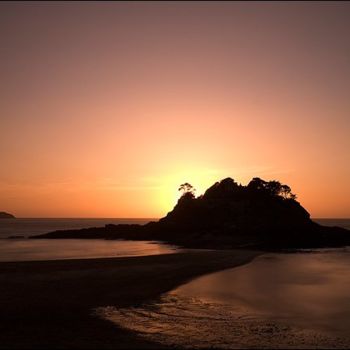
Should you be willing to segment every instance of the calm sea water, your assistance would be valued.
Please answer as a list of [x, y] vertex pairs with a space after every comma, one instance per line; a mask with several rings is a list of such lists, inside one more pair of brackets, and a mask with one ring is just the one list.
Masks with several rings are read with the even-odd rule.
[[[4, 219], [0, 220], [0, 261], [41, 260], [54, 259], [85, 258], [146, 255], [172, 253], [178, 251], [173, 247], [159, 243], [149, 242], [138, 242], [91, 240], [39, 240], [17, 239], [7, 239], [8, 237], [19, 236], [27, 237], [33, 235], [45, 233], [56, 230], [67, 229], [76, 229], [92, 227], [102, 227], [107, 224], [133, 223], [142, 224], [147, 223], [153, 219], [47, 219], [19, 218], [21, 219]], [[336, 225], [348, 228], [350, 229], [350, 219], [317, 219], [315, 220], [325, 225]]]
[[154, 219], [126, 219], [104, 218], [100, 219], [88, 218], [67, 218], [69, 219], [61, 218], [19, 218], [17, 219], [0, 219], [0, 238], [6, 238], [10, 236], [28, 236], [46, 233], [57, 230], [72, 229], [77, 229], [93, 227], [102, 227], [108, 224], [143, 224], [153, 220]]
[[252, 262], [243, 266], [212, 274], [196, 279], [164, 295], [159, 302], [139, 308], [119, 309], [108, 307], [99, 310], [99, 314], [121, 327], [137, 332], [141, 336], [166, 346], [197, 348], [209, 347], [220, 348], [350, 348], [350, 250], [346, 248], [337, 250], [321, 250], [311, 253], [277, 254], [266, 254], [258, 257]]
[[87, 258], [116, 257], [141, 256], [147, 255], [168, 254], [180, 251], [177, 247], [158, 242], [144, 241], [130, 241], [116, 240], [110, 241], [99, 239], [69, 239], [51, 240], [47, 239], [37, 240], [24, 239], [16, 240], [4, 239], [0, 241], [0, 261], [17, 261], [40, 260], [72, 259]]
[[326, 218], [321, 219], [315, 218], [314, 221], [322, 225], [329, 226], [337, 226], [345, 228], [350, 230], [350, 218], [343, 218], [339, 219], [331, 218]]
[[45, 233], [56, 230], [65, 229], [75, 229], [93, 227], [102, 227], [107, 224], [133, 223], [142, 224], [149, 222], [152, 219], [32, 219], [6, 219], [0, 220], [0, 261], [17, 261], [40, 260], [65, 259], [136, 256], [162, 254], [174, 253], [180, 250], [175, 247], [157, 242], [141, 241], [110, 241], [95, 239], [31, 240], [29, 239], [8, 239], [8, 237], [20, 236], [27, 237], [33, 235]]
[[[129, 219], [101, 218], [97, 219], [89, 218], [85, 218], [81, 219], [77, 218], [67, 218], [69, 219], [61, 218], [19, 218], [17, 219], [0, 219], [0, 238], [7, 238], [11, 236], [21, 236], [28, 237], [28, 236], [46, 233], [51, 231], [67, 229], [77, 229], [93, 227], [102, 227], [108, 224], [144, 224], [155, 219]], [[350, 229], [350, 219], [313, 219], [323, 225], [344, 227]]]

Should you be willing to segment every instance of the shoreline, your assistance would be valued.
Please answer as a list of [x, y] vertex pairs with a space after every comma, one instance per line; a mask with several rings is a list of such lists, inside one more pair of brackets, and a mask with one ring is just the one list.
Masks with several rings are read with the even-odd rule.
[[223, 250], [219, 251], [189, 251], [172, 254], [132, 257], [14, 262], [0, 262], [0, 349], [18, 348], [73, 348], [77, 349], [94, 348], [165, 348], [158, 344], [148, 342], [131, 332], [117, 327], [109, 322], [92, 315], [95, 308], [107, 306], [124, 307], [137, 306], [157, 299], [163, 294], [201, 275], [239, 266], [248, 263], [265, 252], [248, 250]]

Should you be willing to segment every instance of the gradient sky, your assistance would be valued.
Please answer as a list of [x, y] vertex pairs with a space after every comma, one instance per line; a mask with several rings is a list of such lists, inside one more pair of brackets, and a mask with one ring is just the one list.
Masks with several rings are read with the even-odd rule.
[[215, 181], [230, 176], [243, 185], [256, 176], [289, 184], [303, 206], [315, 217], [350, 217], [350, 2], [247, 2], [165, 2], [11, 3], [1, 2], [0, 7], [1, 77], [0, 107], [0, 209], [13, 213], [19, 217], [159, 217], [171, 210], [178, 197], [178, 185], [186, 181], [195, 186], [199, 195]]

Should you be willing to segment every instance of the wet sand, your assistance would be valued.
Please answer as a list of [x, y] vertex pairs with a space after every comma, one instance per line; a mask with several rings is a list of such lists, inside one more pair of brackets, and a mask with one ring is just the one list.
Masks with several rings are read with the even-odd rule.
[[109, 306], [122, 307], [138, 306], [157, 299], [163, 294], [196, 277], [204, 274], [238, 266], [249, 262], [262, 252], [238, 250], [229, 251], [190, 251], [182, 253], [139, 257], [25, 262], [5, 262], [0, 264], [0, 348], [77, 348], [149, 348], [164, 347], [141, 338], [131, 332], [118, 328], [110, 322], [94, 316], [94, 310], [99, 307]]
[[97, 310], [100, 316], [113, 322], [118, 326], [136, 332], [145, 339], [169, 347], [175, 345], [180, 348], [201, 349], [205, 348], [226, 349], [238, 348], [277, 349], [315, 349], [339, 349], [350, 348], [350, 287], [348, 282], [350, 278], [350, 262], [349, 249], [292, 254], [270, 253], [257, 257], [251, 263], [238, 267], [205, 275], [163, 294], [160, 301], [146, 304], [140, 307], [118, 308], [108, 307]]

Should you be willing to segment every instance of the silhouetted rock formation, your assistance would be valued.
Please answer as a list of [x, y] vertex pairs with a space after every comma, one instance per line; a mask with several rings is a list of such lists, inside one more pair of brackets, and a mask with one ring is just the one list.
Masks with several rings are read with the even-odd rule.
[[249, 247], [269, 249], [331, 247], [350, 245], [350, 231], [342, 228], [322, 226], [312, 221], [309, 214], [300, 204], [288, 186], [275, 181], [267, 182], [256, 177], [246, 186], [238, 185], [233, 179], [227, 178], [211, 186], [202, 196], [195, 198], [191, 186], [183, 186], [179, 188], [184, 192], [174, 209], [157, 222], [151, 222], [145, 225], [107, 225], [103, 227], [78, 230], [57, 231], [35, 238], [95, 238], [118, 239], [147, 240], [159, 240], [188, 247], [205, 248], [226, 248]]
[[4, 212], [0, 212], [0, 219], [2, 219], [15, 218], [15, 216], [11, 214]]

